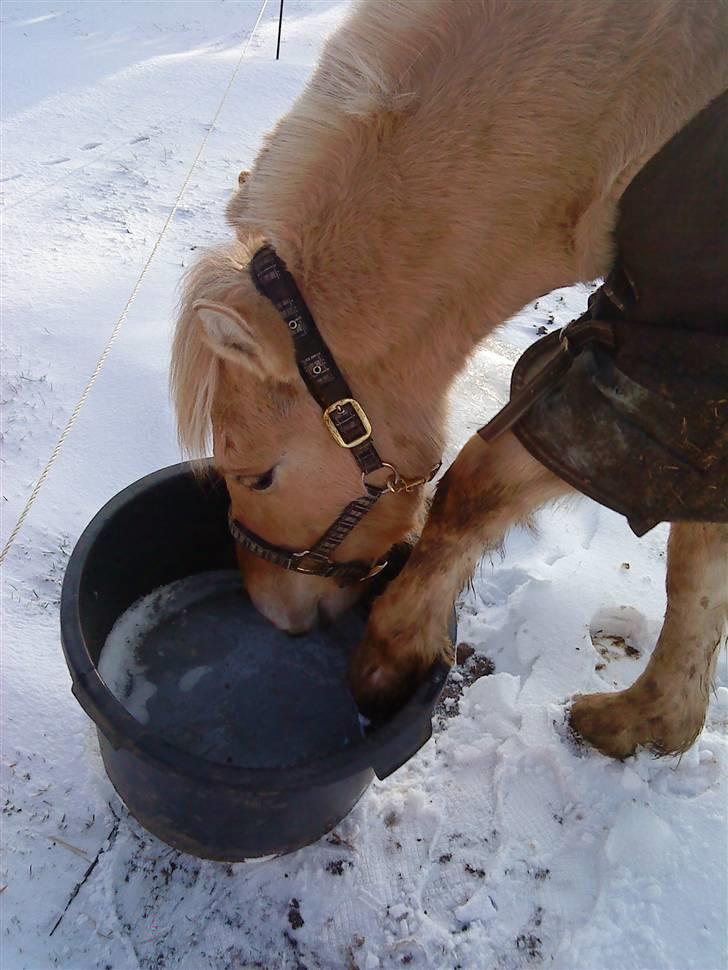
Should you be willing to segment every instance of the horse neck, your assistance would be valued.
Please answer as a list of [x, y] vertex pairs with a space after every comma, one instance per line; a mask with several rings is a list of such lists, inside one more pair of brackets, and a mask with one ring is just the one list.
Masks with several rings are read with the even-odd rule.
[[[497, 325], [535, 297], [573, 279], [573, 270], [550, 230], [544, 229], [538, 252], [528, 252], [523, 242], [528, 236], [537, 202], [535, 195], [528, 210], [521, 206], [521, 225], [514, 217], [515, 205], [511, 206], [510, 225], [506, 225], [507, 196], [497, 213], [472, 213], [473, 203], [465, 189], [446, 203], [436, 199], [429, 202], [413, 180], [402, 178], [393, 195], [391, 168], [376, 166], [351, 181], [348, 193], [333, 185], [320, 192], [317, 211], [312, 209], [312, 196], [303, 185], [275, 219], [260, 220], [265, 232], [291, 269], [329, 347], [374, 426], [376, 444], [384, 458], [395, 457], [403, 473], [414, 476], [433, 466], [443, 454], [448, 395], [454, 380], [479, 342]], [[498, 237], [497, 248], [489, 243]]]
[[[372, 412], [381, 401], [381, 421], [401, 428], [429, 428], [431, 437], [441, 433], [447, 391], [474, 347], [491, 329], [544, 291], [604, 274], [613, 258], [611, 238], [619, 196], [644, 162], [727, 82], [720, 31], [684, 14], [682, 5], [637, 4], [628, 19], [617, 16], [619, 5], [586, 18], [580, 5], [547, 4], [525, 10], [521, 4], [493, 6], [487, 33], [473, 32], [471, 5], [427, 5], [442, 21], [441, 34], [450, 38], [459, 56], [443, 56], [429, 36], [419, 38], [421, 3], [398, 6], [408, 23], [384, 25], [376, 44], [365, 45], [362, 38], [375, 36], [384, 7], [364, 3], [349, 28], [348, 43], [361, 56], [376, 49], [386, 76], [401, 68], [396, 49], [408, 42], [421, 51], [403, 89], [416, 91], [411, 100], [356, 94], [354, 111], [342, 86], [361, 74], [332, 67], [330, 54], [346, 59], [345, 40], [333, 41], [311, 86], [270, 138], [248, 183], [229, 209], [231, 221], [243, 235], [247, 226], [267, 237], [288, 262], [340, 366]], [[606, 22], [621, 38], [604, 44]], [[706, 36], [690, 38], [694, 20]], [[699, 45], [702, 55], [699, 71], [693, 55]], [[703, 19], [719, 19], [710, 9]], [[669, 29], [671, 17], [682, 29]]]
[[534, 193], [527, 208], [505, 194], [498, 207], [474, 200], [466, 184], [468, 177], [455, 162], [443, 160], [439, 179], [450, 187], [447, 199], [440, 195], [437, 182], [423, 177], [427, 159], [405, 172], [395, 157], [398, 147], [394, 146], [363, 169], [353, 168], [340, 174], [326, 163], [313, 173], [297, 172], [297, 179], [281, 180], [267, 198], [257, 190], [255, 173], [246, 192], [246, 211], [240, 227], [251, 225], [272, 242], [291, 269], [330, 349], [372, 421], [381, 454], [402, 456], [404, 472], [416, 474], [433, 465], [442, 454], [448, 392], [473, 350], [488, 332], [534, 297], [573, 278], [573, 272], [552, 231], [545, 227], [537, 253], [524, 245], [532, 226], [534, 208], [548, 208]]

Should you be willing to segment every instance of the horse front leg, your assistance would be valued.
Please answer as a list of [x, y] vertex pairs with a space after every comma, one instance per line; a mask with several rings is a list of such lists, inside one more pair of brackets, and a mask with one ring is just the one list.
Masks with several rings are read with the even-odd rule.
[[616, 693], [603, 693], [578, 697], [571, 710], [571, 724], [575, 732], [605, 754], [621, 758], [632, 754], [638, 745], [649, 747], [662, 754], [683, 752], [692, 745], [703, 726], [718, 649], [724, 637], [728, 615], [728, 525], [676, 523], [671, 528], [668, 547], [667, 590], [668, 598], [665, 619], [656, 647], [644, 672], [630, 688]]
[[509, 431], [488, 444], [475, 434], [467, 443], [439, 485], [425, 528], [403, 571], [374, 603], [365, 638], [354, 654], [350, 669], [350, 684], [359, 709], [368, 716], [380, 717], [399, 707], [440, 654], [449, 655], [448, 621], [454, 600], [465, 585], [482, 553], [499, 548], [508, 527], [527, 518], [537, 506], [571, 491], [570, 487], [535, 460]]

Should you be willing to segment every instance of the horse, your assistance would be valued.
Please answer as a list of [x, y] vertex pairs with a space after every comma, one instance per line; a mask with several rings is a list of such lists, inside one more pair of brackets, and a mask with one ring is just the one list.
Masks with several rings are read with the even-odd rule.
[[[447, 614], [482, 554], [499, 547], [509, 527], [574, 489], [531, 455], [510, 429], [489, 443], [473, 435], [440, 483], [431, 510], [425, 485], [443, 455], [447, 391], [479, 342], [527, 303], [558, 287], [605, 277], [613, 266], [619, 201], [636, 175], [676, 133], [728, 86], [728, 4], [723, 0], [560, 1], [527, 4], [512, 0], [363, 0], [332, 35], [305, 90], [269, 135], [226, 208], [233, 239], [202, 254], [186, 275], [172, 349], [171, 384], [182, 447], [193, 456], [210, 448], [229, 492], [232, 524], [240, 523], [238, 557], [243, 580], [255, 606], [275, 625], [295, 635], [353, 605], [394, 544], [419, 536], [406, 567], [374, 602], [364, 640], [352, 658], [351, 686], [360, 707], [381, 710], [400, 702], [438, 656], [448, 655]], [[577, 697], [569, 714], [576, 733], [608, 756], [625, 757], [642, 744], [663, 753], [685, 751], [702, 728], [713, 667], [728, 613], [728, 528], [722, 523], [673, 522], [667, 549], [667, 616], [645, 673], [626, 691]], [[345, 392], [331, 405], [317, 401], [294, 344], [299, 318], [282, 312], [289, 294], [341, 375]], [[373, 499], [322, 557], [317, 545], [363, 495]], [[360, 431], [353, 451], [331, 420], [345, 410]], [[260, 282], [269, 270], [289, 287], [277, 306]], [[336, 582], [335, 566], [360, 564], [356, 582]], [[256, 255], [268, 248], [279, 261], [253, 274]], [[351, 460], [374, 441], [379, 464]]]

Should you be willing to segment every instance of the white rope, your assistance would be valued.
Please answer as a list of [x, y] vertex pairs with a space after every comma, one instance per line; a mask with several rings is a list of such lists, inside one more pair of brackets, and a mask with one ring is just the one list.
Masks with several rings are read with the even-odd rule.
[[24, 523], [59, 454], [92, 390], [141, 286], [153, 260], [178, 208], [190, 180], [214, 128], [267, 6], [268, 0], [263, 0], [257, 19], [246, 41], [210, 124], [153, 247], [143, 266], [139, 276], [84, 389], [29, 496], [23, 509], [0, 554], [0, 564], [4, 561]]

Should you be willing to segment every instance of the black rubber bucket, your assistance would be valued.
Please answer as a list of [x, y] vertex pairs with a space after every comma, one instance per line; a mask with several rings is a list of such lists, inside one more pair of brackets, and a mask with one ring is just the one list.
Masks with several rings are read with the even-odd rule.
[[[293, 851], [322, 837], [351, 810], [375, 776], [384, 779], [411, 758], [432, 735], [431, 716], [450, 669], [438, 661], [408, 703], [388, 721], [367, 734], [348, 739], [346, 747], [310, 757], [303, 763], [249, 767], [244, 757], [221, 759], [199, 756], [132, 715], [107, 686], [98, 670], [100, 653], [116, 621], [135, 603], [159, 588], [186, 577], [235, 568], [235, 550], [226, 525], [228, 498], [223, 482], [213, 477], [195, 478], [188, 463], [152, 473], [119, 493], [96, 515], [79, 540], [68, 565], [63, 586], [61, 608], [62, 641], [75, 697], [96, 725], [105, 768], [117, 792], [140, 823], [171, 846], [204, 858], [233, 861]], [[201, 688], [190, 687], [173, 706], [183, 713]], [[214, 672], [207, 679], [207, 690], [223, 692]], [[292, 659], [301, 638], [285, 638]], [[251, 622], [262, 622], [249, 603]], [[217, 703], [213, 692], [208, 703]], [[453, 616], [451, 635], [456, 636]]]

